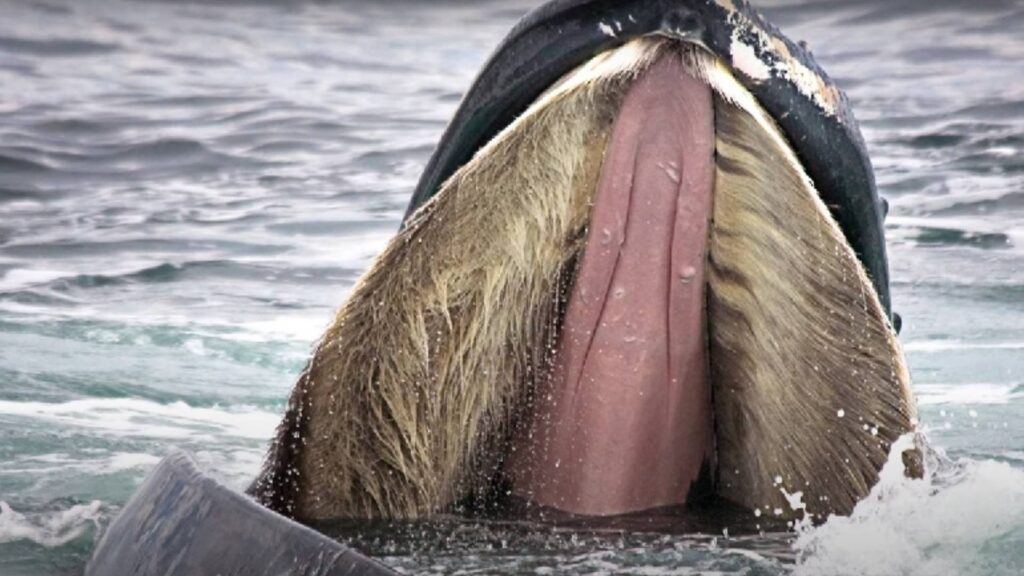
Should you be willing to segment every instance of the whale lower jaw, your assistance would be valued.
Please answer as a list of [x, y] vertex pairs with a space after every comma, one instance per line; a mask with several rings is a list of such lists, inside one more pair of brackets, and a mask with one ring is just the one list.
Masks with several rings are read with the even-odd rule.
[[537, 504], [583, 514], [607, 515], [684, 502], [700, 482], [723, 499], [784, 517], [795, 515], [788, 503], [801, 498], [809, 514], [847, 513], [874, 483], [894, 440], [913, 427], [914, 410], [902, 354], [867, 274], [776, 125], [721, 61], [692, 46], [649, 36], [598, 55], [557, 83], [463, 166], [394, 238], [357, 285], [325, 334], [294, 390], [263, 472], [251, 490], [261, 502], [297, 518], [372, 517], [407, 518], [484, 504], [513, 494]]

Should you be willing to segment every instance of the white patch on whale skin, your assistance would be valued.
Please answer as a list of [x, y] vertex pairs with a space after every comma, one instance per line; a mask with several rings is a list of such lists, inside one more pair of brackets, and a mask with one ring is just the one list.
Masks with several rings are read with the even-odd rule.
[[[765, 81], [774, 76], [789, 81], [805, 96], [829, 116], [835, 116], [838, 108], [838, 92], [818, 74], [794, 57], [783, 40], [772, 36], [758, 26], [752, 23], [732, 6], [730, 1], [718, 3], [729, 12], [728, 19], [733, 26], [732, 38], [729, 51], [734, 67], [755, 81]], [[754, 38], [753, 43], [744, 40], [744, 38]]]
[[606, 35], [613, 38], [618, 37], [613, 27], [605, 22], [598, 23], [599, 30]]
[[733, 66], [738, 70], [755, 81], [761, 81], [768, 80], [771, 76], [771, 69], [757, 55], [752, 47], [738, 38], [734, 36], [730, 48]]
[[819, 87], [823, 85], [823, 81], [820, 76], [794, 58], [790, 57], [781, 61], [777, 67], [782, 77], [789, 80], [806, 96], [810, 98], [821, 108], [831, 115], [835, 115], [835, 104], [827, 100]]

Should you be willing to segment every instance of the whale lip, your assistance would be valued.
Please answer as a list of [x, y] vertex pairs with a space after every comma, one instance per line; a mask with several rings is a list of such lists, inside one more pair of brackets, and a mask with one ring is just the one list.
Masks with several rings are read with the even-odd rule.
[[891, 318], [888, 270], [883, 224], [884, 215], [864, 142], [845, 96], [822, 71], [804, 46], [791, 42], [743, 0], [552, 0], [529, 13], [515, 26], [491, 56], [466, 95], [425, 168], [408, 207], [405, 221], [440, 189], [441, 185], [563, 75], [598, 54], [642, 36], [661, 35], [699, 45], [732, 67], [738, 80], [750, 91], [777, 122], [869, 276], [885, 312]]

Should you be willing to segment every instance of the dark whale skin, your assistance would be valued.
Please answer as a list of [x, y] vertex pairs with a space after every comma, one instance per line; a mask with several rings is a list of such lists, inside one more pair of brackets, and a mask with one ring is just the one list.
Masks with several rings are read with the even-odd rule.
[[[467, 93], [424, 170], [410, 202], [405, 219], [436, 193], [445, 180], [472, 158], [476, 151], [522, 113], [540, 94], [563, 75], [599, 53], [634, 38], [656, 34], [699, 44], [734, 67], [736, 77], [776, 120], [872, 281], [886, 314], [891, 316], [888, 270], [883, 224], [885, 209], [877, 193], [872, 166], [847, 98], [838, 90], [804, 47], [790, 41], [742, 0], [552, 0], [526, 15], [494, 51]], [[832, 110], [825, 110], [792, 76], [780, 72], [777, 65], [788, 57], [802, 65], [834, 97]], [[736, 36], [752, 41], [754, 55], [772, 71], [769, 78], [751, 78], [735, 65], [731, 47]], [[758, 45], [757, 38], [769, 38], [778, 45]], [[785, 55], [777, 47], [785, 45]]]

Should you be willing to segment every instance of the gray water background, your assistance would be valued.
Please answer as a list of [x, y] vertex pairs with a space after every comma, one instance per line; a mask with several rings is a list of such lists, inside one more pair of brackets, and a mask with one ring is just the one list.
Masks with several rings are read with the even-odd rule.
[[[121, 0], [0, 0], [0, 574], [79, 574], [98, 534], [160, 457], [177, 447], [188, 450], [216, 477], [239, 489], [254, 475], [290, 388], [313, 343], [360, 273], [397, 227], [413, 185], [455, 106], [485, 57], [531, 2], [144, 2]], [[486, 573], [782, 574], [1020, 574], [1024, 566], [1024, 3], [1007, 1], [765, 1], [757, 4], [792, 39], [807, 40], [816, 57], [854, 103], [891, 214], [887, 222], [894, 300], [928, 438], [959, 464], [918, 484], [894, 480], [853, 516], [793, 535], [754, 537], [581, 534], [533, 526], [451, 524], [370, 530], [361, 543], [407, 571]]]

